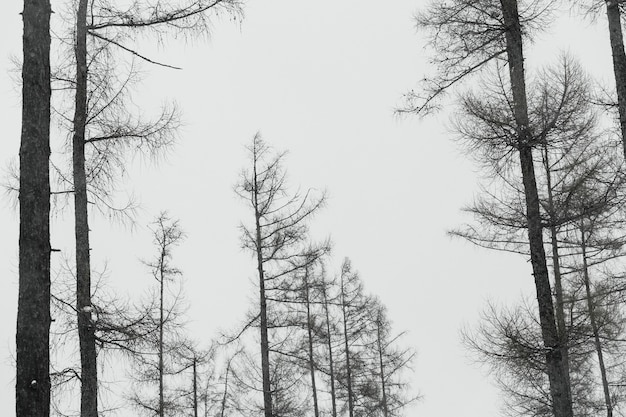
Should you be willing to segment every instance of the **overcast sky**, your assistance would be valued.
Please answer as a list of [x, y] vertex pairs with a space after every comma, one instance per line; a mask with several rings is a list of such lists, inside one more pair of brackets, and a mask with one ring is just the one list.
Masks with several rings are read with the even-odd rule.
[[[181, 71], [143, 65], [144, 79], [134, 92], [134, 101], [148, 116], [160, 103], [174, 99], [181, 108], [185, 124], [178, 143], [166, 160], [157, 165], [134, 160], [123, 183], [123, 192], [134, 193], [143, 204], [134, 229], [111, 223], [94, 212], [91, 218], [93, 267], [100, 270], [107, 261], [112, 286], [122, 293], [153, 284], [148, 273], [138, 260], [152, 254], [150, 233], [145, 226], [163, 209], [179, 219], [189, 238], [175, 253], [175, 263], [183, 270], [194, 338], [208, 342], [218, 331], [240, 323], [253, 295], [254, 265], [250, 256], [241, 250], [237, 225], [251, 215], [231, 190], [247, 160], [244, 147], [258, 130], [275, 148], [289, 151], [286, 165], [292, 187], [313, 187], [328, 190], [329, 204], [310, 226], [317, 237], [330, 236], [334, 242], [333, 263], [336, 271], [343, 257], [350, 257], [369, 291], [378, 295], [387, 306], [396, 331], [408, 330], [406, 341], [418, 350], [413, 387], [424, 396], [412, 414], [431, 417], [496, 415], [500, 406], [498, 395], [484, 369], [474, 363], [460, 343], [459, 329], [475, 324], [488, 299], [505, 305], [533, 295], [531, 265], [522, 257], [490, 252], [447, 237], [445, 232], [466, 220], [459, 211], [478, 190], [476, 167], [466, 158], [446, 127], [450, 115], [444, 112], [424, 120], [394, 117], [393, 108], [401, 103], [401, 96], [424, 76], [426, 56], [412, 18], [425, 0], [397, 0], [390, 2], [363, 0], [321, 1], [249, 0], [242, 23], [232, 21], [225, 15], [215, 21], [211, 40], [186, 43], [174, 40], [157, 47], [145, 44], [148, 56], [181, 67]], [[13, 359], [17, 292], [17, 213], [3, 194], [0, 211], [0, 416], [14, 413]], [[569, 50], [595, 75], [610, 83], [611, 61], [605, 25], [564, 19], [526, 48], [528, 69], [554, 61], [560, 51]], [[7, 2], [0, 17], [0, 122], [3, 130], [0, 164], [3, 168], [18, 155], [20, 127], [20, 90], [11, 82], [11, 56], [21, 56], [21, 2]], [[70, 210], [54, 217], [52, 246], [73, 257]], [[52, 0], [53, 9], [62, 7], [62, 2]]]

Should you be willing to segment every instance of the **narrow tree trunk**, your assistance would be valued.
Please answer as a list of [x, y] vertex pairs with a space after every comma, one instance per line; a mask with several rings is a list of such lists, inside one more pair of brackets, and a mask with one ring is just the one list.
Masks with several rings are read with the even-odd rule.
[[331, 399], [332, 413], [332, 417], [337, 417], [336, 395], [335, 382], [333, 355], [331, 332], [330, 321], [329, 302], [328, 304], [326, 283], [324, 283], [323, 291], [324, 303], [324, 307], [326, 319], [327, 341], [328, 348], [329, 366], [330, 387]]
[[306, 305], [307, 317], [308, 344], [309, 362], [309, 369], [311, 376], [311, 385], [313, 398], [314, 412], [314, 417], [319, 417], [319, 412], [317, 392], [316, 386], [315, 371], [316, 368], [314, 359], [313, 344], [312, 319], [310, 305], [309, 276], [308, 265], [305, 270], [305, 276], [304, 280], [305, 288]]
[[538, 194], [535, 176], [532, 149], [532, 138], [528, 128], [529, 124], [523, 59], [522, 35], [517, 4], [517, 0], [501, 0], [501, 6], [506, 27], [506, 45], [510, 76], [514, 111], [518, 132], [518, 146], [526, 203], [526, 212], [531, 260], [536, 289], [542, 335], [546, 351], [547, 370], [555, 417], [573, 417], [571, 397], [568, 395], [567, 372], [563, 365], [562, 352], [554, 314], [554, 309], [545, 253], [543, 243], [543, 235], [540, 215]]
[[388, 417], [388, 408], [386, 390], [386, 383], [384, 363], [383, 357], [385, 348], [383, 345], [381, 331], [381, 326], [380, 313], [377, 322], [377, 342], [379, 361], [381, 384], [382, 396], [382, 400], [383, 416]]
[[269, 346], [267, 316], [267, 302], [265, 290], [265, 278], [263, 266], [262, 242], [261, 229], [261, 216], [259, 210], [257, 174], [258, 176], [256, 163], [257, 157], [255, 153], [253, 170], [254, 180], [253, 201], [255, 213], [257, 266], [259, 278], [260, 321], [262, 381], [264, 404], [264, 417], [273, 417], [271, 388], [270, 383]]
[[346, 385], [348, 397], [348, 411], [349, 417], [354, 417], [354, 400], [352, 386], [352, 376], [350, 360], [350, 353], [348, 336], [347, 321], [347, 315], [345, 297], [345, 292], [343, 276], [341, 278], [341, 302], [343, 322], [344, 338], [345, 357], [346, 367]]
[[95, 337], [95, 328], [92, 319], [90, 263], [90, 254], [87, 195], [85, 165], [85, 134], [87, 115], [87, 53], [86, 38], [87, 0], [80, 0], [76, 17], [76, 42], [75, 46], [76, 64], [76, 87], [73, 142], [73, 170], [75, 213], [76, 291], [78, 329], [81, 363], [81, 417], [97, 417], [97, 371]]
[[606, 0], [606, 8], [609, 32], [610, 42], [612, 52], [613, 66], [618, 102], [619, 119], [622, 136], [624, 154], [626, 158], [626, 54], [624, 49], [624, 45], [619, 4], [619, 0]]
[[166, 238], [164, 233], [161, 251], [160, 266], [160, 283], [159, 327], [158, 363], [159, 383], [159, 396], [158, 417], [164, 417], [164, 335], [164, 290], [166, 274], [165, 267], [166, 243]]
[[557, 229], [555, 224], [556, 218], [554, 203], [552, 184], [552, 173], [550, 167], [549, 155], [547, 146], [543, 146], [544, 165], [547, 184], [548, 202], [548, 208], [550, 220], [550, 234], [552, 253], [552, 258], [555, 286], [556, 310], [556, 319], [563, 364], [566, 373], [567, 381], [568, 398], [571, 398], [571, 382], [569, 372], [569, 354], [567, 330], [565, 320], [563, 289], [562, 288], [562, 277], [560, 267], [560, 262], [559, 245], [557, 237]]
[[198, 417], [198, 407], [197, 386], [197, 360], [194, 356], [193, 361], [193, 409], [194, 417]]
[[221, 403], [220, 416], [221, 417], [225, 417], [227, 399], [228, 397], [228, 383], [231, 364], [232, 359], [231, 357], [228, 361], [226, 371], [224, 383], [224, 390]]
[[599, 327], [596, 319], [592, 297], [586, 247], [586, 243], [584, 225], [581, 224], [580, 233], [581, 231], [581, 244], [583, 267], [583, 276], [586, 292], [586, 297], [589, 317], [594, 339], [595, 347], [598, 358], [598, 362], [600, 371], [607, 414], [607, 417], [613, 417], [613, 408], [610, 393], [606, 369], [603, 354], [602, 346], [599, 333]]
[[16, 340], [16, 417], [48, 417], [50, 413], [49, 343], [50, 317], [50, 240], [49, 223], [50, 201], [49, 168], [50, 143], [49, 138], [50, 116], [50, 4], [48, 0], [25, 0], [23, 14], [22, 121], [20, 156], [20, 184], [19, 191], [20, 213], [19, 240], [19, 280]]

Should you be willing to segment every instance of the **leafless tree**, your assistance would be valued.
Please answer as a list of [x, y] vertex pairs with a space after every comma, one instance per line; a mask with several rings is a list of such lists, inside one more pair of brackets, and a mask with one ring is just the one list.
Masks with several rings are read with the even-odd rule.
[[432, 3], [428, 11], [417, 18], [418, 22], [431, 33], [430, 43], [436, 50], [437, 75], [427, 85], [425, 97], [410, 93], [405, 111], [423, 113], [433, 108], [433, 100], [470, 74], [478, 71], [493, 62], [504, 62], [508, 66], [510, 103], [514, 136], [513, 148], [518, 159], [524, 194], [525, 210], [529, 245], [543, 339], [547, 348], [546, 354], [551, 395], [553, 399], [555, 417], [572, 417], [572, 408], [568, 385], [568, 372], [562, 357], [563, 351], [557, 328], [543, 240], [543, 233], [533, 154], [533, 150], [539, 142], [529, 129], [529, 115], [524, 64], [523, 37], [539, 26], [552, 2], [533, 1], [523, 2], [520, 9], [517, 0], [501, 0], [499, 4], [489, 1], [478, 1], [456, 0], [451, 2]]
[[[324, 195], [316, 197], [311, 189], [304, 194], [288, 192], [283, 162], [285, 153], [275, 153], [257, 133], [248, 149], [250, 157], [250, 168], [242, 172], [241, 179], [235, 189], [238, 195], [248, 203], [254, 214], [254, 223], [250, 226], [241, 225], [243, 247], [255, 255], [259, 284], [259, 312], [261, 359], [264, 416], [272, 417], [279, 411], [274, 409], [273, 400], [284, 392], [271, 385], [270, 338], [268, 334], [268, 327], [277, 325], [270, 316], [268, 306], [271, 293], [281, 288], [281, 282], [288, 279], [293, 272], [306, 266], [311, 254], [307, 245], [308, 237], [308, 221], [324, 204]], [[286, 376], [283, 372], [282, 361], [276, 361], [273, 366], [277, 377]]]

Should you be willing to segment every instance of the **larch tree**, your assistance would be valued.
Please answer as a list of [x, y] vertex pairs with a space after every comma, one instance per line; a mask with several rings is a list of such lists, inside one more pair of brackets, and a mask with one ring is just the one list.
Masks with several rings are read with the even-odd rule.
[[[140, 148], [144, 147], [156, 151], [171, 143], [172, 132], [178, 124], [175, 110], [170, 111], [166, 109], [158, 120], [147, 124], [124, 119], [118, 112], [111, 119], [110, 109], [118, 109], [121, 91], [97, 96], [102, 74], [97, 74], [98, 61], [111, 56], [108, 49], [114, 48], [150, 63], [156, 63], [138, 52], [134, 47], [125, 45], [124, 41], [133, 40], [132, 33], [152, 31], [163, 37], [166, 31], [208, 33], [208, 15], [214, 8], [223, 7], [233, 10], [239, 6], [237, 0], [201, 0], [172, 4], [168, 2], [135, 2], [129, 7], [119, 7], [105, 2], [78, 0], [76, 12], [75, 39], [72, 43], [75, 53], [75, 79], [69, 82], [75, 90], [75, 104], [72, 125], [73, 173], [72, 177], [74, 200], [76, 247], [76, 296], [81, 363], [81, 417], [97, 417], [97, 364], [94, 327], [90, 321], [90, 313], [93, 309], [91, 295], [92, 291], [88, 212], [88, 185], [90, 174], [99, 173], [109, 180], [113, 175], [109, 170], [115, 154], [113, 149], [126, 149], [133, 143]], [[87, 146], [94, 147], [96, 155], [95, 164], [99, 169], [86, 170]]]
[[[247, 202], [253, 213], [253, 223], [249, 226], [241, 225], [243, 247], [251, 252], [255, 257], [259, 288], [259, 315], [263, 408], [265, 417], [273, 417], [278, 395], [287, 402], [284, 391], [272, 386], [272, 369], [280, 380], [284, 375], [283, 361], [270, 362], [270, 353], [272, 349], [268, 329], [275, 326], [269, 313], [268, 302], [272, 294], [281, 289], [281, 282], [288, 279], [297, 270], [306, 266], [311, 255], [307, 243], [309, 239], [308, 222], [311, 218], [324, 204], [324, 195], [316, 197], [312, 189], [303, 194], [298, 192], [290, 193], [287, 187], [285, 170], [283, 164], [285, 153], [277, 153], [261, 138], [260, 134], [256, 134], [249, 148], [250, 167], [242, 172], [240, 181], [235, 188], [236, 193]], [[285, 402], [284, 407], [290, 407]]]
[[46, 417], [50, 415], [49, 335], [51, 319], [50, 314], [50, 229], [49, 224], [50, 202], [49, 165], [50, 147], [50, 22], [51, 8], [49, 0], [25, 0], [22, 14], [23, 24], [22, 107], [22, 125], [20, 151], [20, 179], [19, 194], [20, 216], [19, 239], [19, 280], [16, 343], [16, 417]]
[[173, 390], [166, 386], [166, 377], [179, 374], [190, 367], [189, 357], [196, 351], [182, 333], [180, 291], [173, 291], [171, 285], [182, 272], [172, 264], [173, 249], [181, 243], [185, 236], [177, 221], [164, 212], [160, 214], [154, 222], [153, 235], [157, 252], [153, 259], [146, 263], [158, 285], [155, 310], [153, 314], [154, 323], [153, 332], [140, 341], [142, 347], [134, 357], [135, 366], [134, 377], [138, 383], [131, 399], [140, 410], [147, 411], [149, 415], [163, 417], [177, 411], [180, 406], [170, 394]]
[[433, 3], [427, 12], [419, 16], [418, 23], [431, 31], [430, 43], [437, 52], [436, 64], [439, 68], [438, 74], [427, 84], [425, 97], [409, 93], [406, 112], [423, 113], [433, 108], [435, 99], [467, 76], [478, 71], [497, 58], [506, 62], [509, 72], [509, 85], [516, 141], [515, 146], [524, 193], [527, 234], [543, 340], [546, 348], [545, 352], [555, 417], [572, 417], [572, 402], [569, 394], [567, 369], [563, 363], [561, 341], [556, 323], [552, 293], [543, 241], [543, 233], [533, 154], [533, 149], [538, 143], [529, 128], [528, 102], [524, 64], [523, 35], [531, 32], [534, 26], [539, 24], [549, 5], [542, 5], [541, 0], [524, 3], [520, 14], [517, 0], [503, 0], [499, 2], [456, 0], [444, 3]]

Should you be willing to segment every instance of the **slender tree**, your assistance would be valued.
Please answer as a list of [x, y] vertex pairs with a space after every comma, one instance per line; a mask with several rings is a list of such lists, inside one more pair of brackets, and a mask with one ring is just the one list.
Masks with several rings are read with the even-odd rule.
[[[263, 404], [264, 416], [274, 417], [273, 396], [281, 395], [283, 399], [287, 400], [276, 387], [271, 385], [270, 342], [268, 327], [277, 325], [269, 320], [268, 300], [270, 293], [282, 288], [281, 283], [297, 270], [305, 267], [311, 254], [307, 247], [308, 233], [308, 221], [324, 203], [324, 196], [315, 199], [312, 192], [290, 194], [287, 189], [286, 174], [282, 165], [285, 153], [276, 153], [256, 134], [249, 149], [251, 168], [242, 173], [241, 180], [236, 187], [237, 194], [248, 203], [254, 214], [254, 223], [249, 227], [242, 225], [243, 239], [243, 246], [255, 255], [259, 286], [259, 314]], [[281, 377], [282, 369], [280, 360], [274, 369], [278, 372], [277, 377]]]
[[48, 417], [50, 412], [49, 340], [50, 322], [50, 236], [49, 223], [50, 201], [49, 166], [50, 144], [50, 23], [51, 8], [48, 0], [25, 0], [23, 12], [22, 119], [20, 154], [20, 187], [19, 191], [20, 213], [19, 256], [19, 281], [16, 344], [16, 416], [21, 417]]

